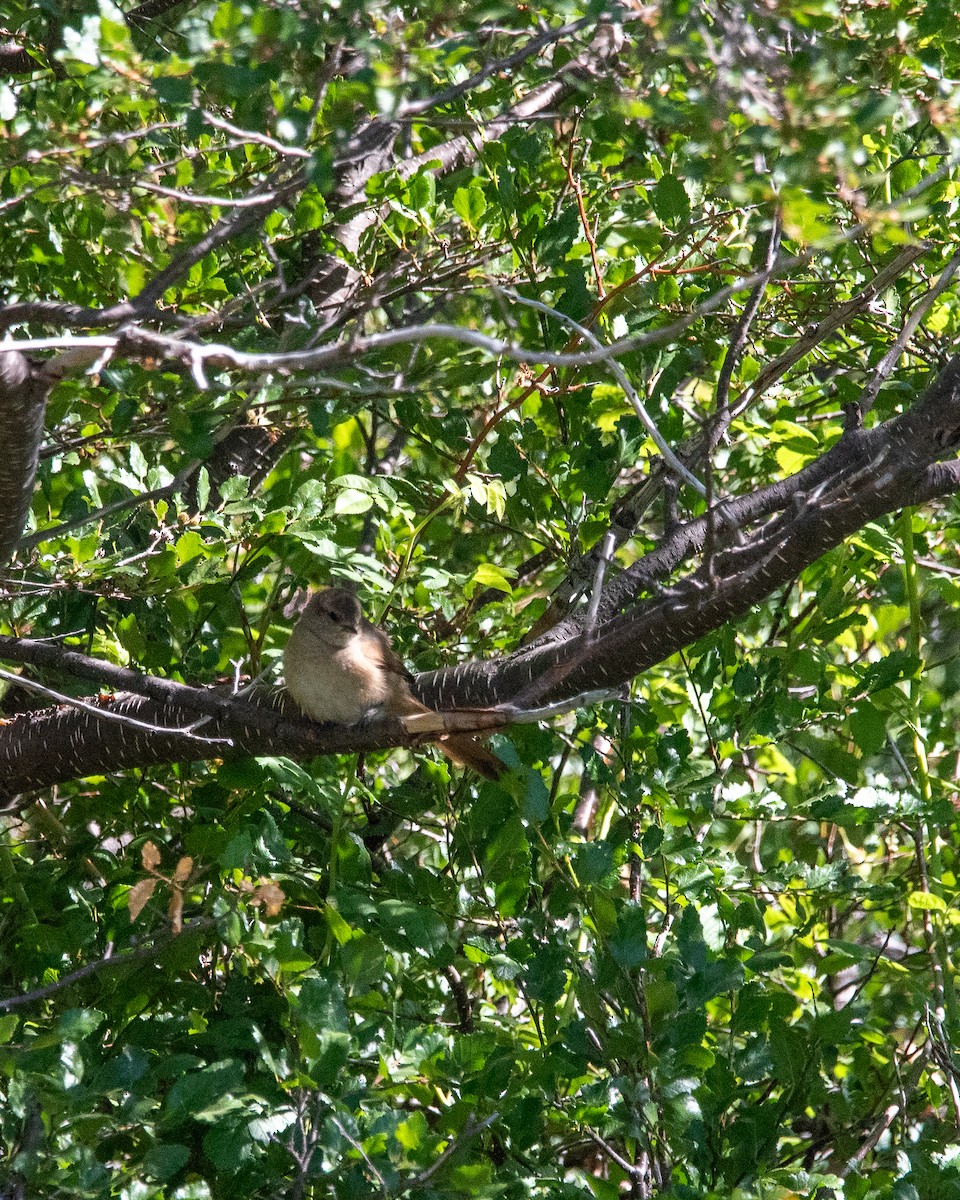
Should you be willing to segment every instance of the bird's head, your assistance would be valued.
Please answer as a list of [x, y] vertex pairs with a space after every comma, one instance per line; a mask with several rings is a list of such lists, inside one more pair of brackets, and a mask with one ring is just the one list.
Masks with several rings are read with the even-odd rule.
[[345, 589], [328, 587], [314, 594], [301, 615], [300, 622], [305, 623], [309, 634], [326, 645], [338, 649], [344, 647], [359, 633], [362, 619], [362, 610], [356, 597]]

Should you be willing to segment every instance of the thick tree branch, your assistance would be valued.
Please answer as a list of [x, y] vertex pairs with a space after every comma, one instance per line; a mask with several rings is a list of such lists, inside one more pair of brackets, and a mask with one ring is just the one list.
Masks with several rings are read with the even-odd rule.
[[148, 675], [70, 650], [53, 643], [21, 638], [0, 636], [0, 659], [37, 666], [97, 683], [121, 691], [128, 691], [164, 704], [175, 705], [193, 712], [193, 717], [206, 716], [245, 723], [251, 728], [275, 729], [275, 716], [264, 710], [260, 720], [247, 701], [235, 699], [226, 691], [191, 687], [165, 678]]
[[125, 21], [131, 25], [142, 25], [163, 15], [169, 11], [184, 4], [187, 0], [147, 0], [125, 14]]
[[[98, 701], [114, 715], [137, 721], [136, 727], [114, 720], [100, 720], [88, 711], [59, 707], [22, 715], [0, 725], [0, 779], [6, 797], [73, 779], [202, 758], [196, 741], [180, 732], [196, 721], [196, 707], [122, 694]], [[411, 746], [414, 741], [398, 720], [375, 721], [358, 728], [326, 725], [245, 703], [247, 720], [241, 723], [210, 717], [201, 727], [205, 736], [232, 742], [232, 748], [217, 749], [217, 758], [233, 758], [261, 754], [279, 754], [301, 760], [320, 755], [354, 753], [396, 746]], [[142, 724], [156, 727], [149, 733]]]
[[[332, 231], [347, 256], [325, 255], [314, 269], [315, 280], [311, 288], [311, 298], [323, 314], [322, 329], [328, 329], [340, 322], [363, 286], [363, 274], [348, 261], [358, 252], [364, 233], [379, 219], [381, 207], [365, 203], [367, 182], [393, 164], [401, 179], [409, 179], [424, 169], [443, 177], [476, 161], [483, 146], [498, 139], [517, 124], [552, 110], [587, 80], [607, 70], [617, 48], [609, 23], [601, 23], [593, 40], [583, 52], [563, 65], [550, 80], [533, 88], [512, 105], [471, 130], [405, 160], [395, 162], [394, 147], [401, 125], [375, 118], [360, 128], [351, 140], [349, 155], [337, 166], [338, 183], [329, 203], [333, 213], [361, 208], [345, 220], [335, 221]], [[538, 52], [557, 39], [538, 35], [516, 54], [526, 58], [534, 46]], [[473, 88], [480, 87], [486, 77], [482, 72], [472, 80]], [[579, 22], [569, 27], [571, 35], [584, 23]], [[429, 103], [431, 108], [441, 102], [442, 96]], [[455, 99], [461, 91], [451, 88]]]
[[[890, 261], [851, 299], [835, 307], [818, 323], [805, 331], [789, 349], [766, 365], [755, 380], [727, 407], [722, 422], [710, 424], [677, 450], [679, 458], [694, 471], [700, 471], [711, 448], [730, 421], [743, 413], [788, 370], [839, 329], [859, 315], [883, 289], [902, 276], [927, 247], [920, 243], [906, 247]], [[664, 464], [658, 460], [653, 463], [648, 478], [627, 493], [612, 507], [610, 528], [618, 548], [630, 538], [653, 502], [662, 492], [667, 474]], [[604, 541], [601, 537], [590, 550], [573, 560], [568, 576], [557, 588], [551, 600], [551, 610], [541, 618], [542, 629], [556, 628], [550, 637], [563, 636], [568, 627], [557, 623], [594, 577]], [[621, 589], [623, 597], [629, 596], [625, 579], [621, 577], [608, 594], [615, 604], [602, 606], [601, 611], [617, 611], [616, 588]], [[662, 578], [665, 572], [659, 569], [652, 575], [645, 566], [640, 568], [644, 577]], [[678, 528], [680, 538], [687, 539], [695, 523]], [[734, 341], [724, 361], [724, 367], [730, 359], [740, 333], [735, 331]], [[759, 296], [765, 285], [762, 279], [756, 286], [754, 294]], [[722, 383], [718, 380], [717, 399], [723, 398]], [[691, 544], [702, 548], [702, 541], [694, 540]], [[662, 545], [655, 554], [663, 559]], [[738, 323], [738, 330], [744, 323], [743, 315]], [[530, 644], [542, 640], [537, 636]], [[678, 565], [678, 558], [669, 569]]]
[[[493, 670], [465, 673], [462, 667], [437, 674], [421, 692], [433, 707], [448, 708], [447, 695], [455, 695], [460, 705], [481, 707], [508, 701], [523, 706], [548, 702], [625, 681], [747, 611], [869, 521], [950, 491], [960, 472], [953, 462], [938, 469], [939, 461], [954, 454], [960, 442], [960, 358], [956, 356], [913, 409], [875, 429], [849, 431], [837, 446], [804, 470], [760, 494], [723, 501], [724, 518], [717, 528], [742, 528], [747, 519], [779, 511], [748, 538], [719, 552], [710, 570], [693, 573], [621, 615], [610, 616], [590, 640], [581, 636], [580, 618], [565, 625], [564, 640], [521, 651]], [[690, 549], [706, 533], [703, 520], [683, 527], [689, 540], [675, 534], [675, 553]], [[648, 556], [633, 568], [633, 587], [619, 597], [620, 608], [636, 597], [637, 583], [652, 556]], [[666, 562], [654, 564], [654, 573], [667, 570]]]
[[[641, 586], [670, 569], [670, 563], [703, 542], [705, 521], [692, 522], [673, 537], [661, 562], [642, 561], [632, 572], [632, 607], [605, 619], [590, 635], [575, 627], [564, 639], [522, 650], [505, 659], [468, 663], [417, 677], [414, 688], [422, 700], [437, 710], [501, 707], [501, 723], [508, 724], [516, 710], [561, 701], [602, 688], [613, 688], [749, 610], [867, 522], [904, 507], [960, 490], [960, 462], [952, 457], [960, 443], [960, 355], [947, 366], [914, 409], [872, 430], [851, 430], [822, 459], [759, 495], [728, 500], [718, 530], [755, 526], [739, 543], [719, 548], [710, 566], [684, 577], [644, 601], [635, 602]], [[215, 698], [171, 682], [145, 677], [48, 647], [31, 653], [104, 680], [104, 667], [117, 683], [131, 683], [162, 699], [120, 697], [110, 702], [112, 709], [159, 727], [155, 733], [99, 722], [93, 714], [59, 709], [20, 717], [0, 728], [0, 762], [9, 791], [20, 791], [88, 775], [197, 757], [196, 743], [176, 732], [195, 720], [201, 702], [211, 714], [203, 734], [232, 739], [235, 753], [280, 753], [299, 758], [412, 744], [410, 736], [398, 721], [375, 721], [359, 728], [325, 727], [270, 712], [277, 725], [268, 733], [262, 712], [254, 718], [245, 702]], [[6, 653], [28, 654], [19, 639], [7, 639]], [[491, 724], [490, 712], [477, 714], [477, 726]]]

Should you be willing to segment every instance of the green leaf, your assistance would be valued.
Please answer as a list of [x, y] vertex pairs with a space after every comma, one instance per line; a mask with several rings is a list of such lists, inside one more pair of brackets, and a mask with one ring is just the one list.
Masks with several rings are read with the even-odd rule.
[[453, 199], [453, 209], [463, 219], [467, 226], [473, 229], [477, 228], [486, 210], [486, 202], [481, 181], [474, 178], [467, 187], [456, 188]]
[[506, 593], [512, 593], [512, 585], [505, 572], [491, 564], [481, 564], [475, 571], [464, 587], [464, 594], [470, 599], [478, 586], [495, 588]]
[[178, 567], [199, 557], [206, 556], [206, 546], [202, 537], [197, 531], [190, 530], [177, 539], [175, 546], [176, 556], [176, 563]]
[[303, 981], [294, 1005], [303, 1051], [309, 1059], [311, 1074], [328, 1085], [332, 1084], [347, 1063], [350, 1047], [349, 1027], [343, 990], [339, 982], [333, 978], [311, 975]]
[[609, 947], [611, 954], [619, 966], [626, 970], [633, 970], [645, 961], [647, 956], [647, 930], [646, 917], [642, 907], [631, 903], [624, 905], [619, 914], [615, 932], [610, 938]]
[[183, 1144], [173, 1142], [156, 1145], [150, 1148], [145, 1156], [143, 1165], [144, 1173], [147, 1177], [163, 1181], [167, 1180], [179, 1172], [190, 1159], [190, 1148]]
[[378, 911], [386, 926], [401, 934], [414, 947], [427, 954], [434, 954], [445, 944], [447, 936], [447, 925], [437, 913], [423, 906], [399, 900], [386, 900], [377, 905]]
[[429, 1138], [429, 1127], [425, 1118], [422, 1113], [416, 1112], [398, 1125], [394, 1132], [394, 1136], [401, 1146], [408, 1151], [415, 1152], [427, 1143]]
[[369, 494], [351, 489], [344, 488], [339, 491], [334, 502], [334, 510], [338, 515], [357, 514], [368, 511], [373, 505], [373, 498]]
[[205, 511], [209, 501], [210, 490], [209, 475], [206, 467], [202, 466], [198, 472], [196, 488], [197, 500], [197, 507], [199, 512]]
[[848, 716], [851, 731], [856, 745], [862, 754], [868, 755], [877, 753], [885, 746], [887, 738], [887, 718], [869, 701], [864, 700], [852, 708]]
[[167, 1114], [172, 1121], [179, 1123], [189, 1116], [192, 1120], [212, 1121], [237, 1106], [233, 1094], [242, 1082], [244, 1073], [241, 1063], [235, 1060], [223, 1060], [184, 1075], [174, 1083], [167, 1096], [166, 1105]]
[[650, 194], [650, 201], [656, 215], [664, 222], [676, 224], [686, 222], [690, 215], [690, 201], [682, 182], [674, 176], [667, 174], [658, 180]]
[[879, 661], [870, 664], [863, 675], [863, 686], [865, 691], [872, 693], [883, 690], [900, 680], [914, 678], [921, 665], [917, 658], [905, 651], [894, 650]]
[[328, 904], [324, 906], [325, 916], [331, 932], [339, 944], [343, 945], [356, 936], [360, 936], [359, 932], [352, 929], [335, 908]]

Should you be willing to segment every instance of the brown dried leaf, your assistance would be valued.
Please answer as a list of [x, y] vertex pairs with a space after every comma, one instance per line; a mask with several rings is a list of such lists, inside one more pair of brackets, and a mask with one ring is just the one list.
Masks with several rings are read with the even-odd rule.
[[252, 906], [264, 906], [266, 915], [271, 918], [279, 916], [286, 897], [281, 887], [273, 881], [267, 881], [258, 886], [250, 901]]
[[168, 907], [168, 916], [171, 922], [171, 929], [174, 934], [178, 934], [182, 932], [183, 924], [183, 892], [178, 888], [174, 888], [170, 900]]
[[155, 878], [147, 878], [138, 882], [129, 892], [127, 901], [131, 920], [136, 921], [143, 909], [150, 899], [158, 882]]
[[173, 876], [173, 883], [176, 885], [185, 885], [189, 879], [193, 869], [193, 859], [189, 856], [182, 856], [177, 863]]
[[149, 871], [156, 871], [161, 862], [161, 856], [159, 851], [155, 844], [151, 841], [147, 841], [142, 848], [141, 854], [142, 864], [145, 869]]

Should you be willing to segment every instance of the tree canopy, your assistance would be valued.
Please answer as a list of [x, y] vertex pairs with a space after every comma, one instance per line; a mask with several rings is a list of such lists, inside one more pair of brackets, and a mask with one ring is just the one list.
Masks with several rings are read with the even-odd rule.
[[[960, 676], [959, 40], [950, 4], [802, 2], [441, 5], [272, 0], [12, 3], [0, 19], [0, 430], [0, 689], [0, 786], [6, 805], [0, 856], [0, 1196], [93, 1198], [630, 1197], [960, 1198], [960, 1013], [956, 996]], [[305, 588], [348, 585], [416, 673], [416, 695], [439, 714], [427, 733], [375, 712], [355, 728], [311, 723], [282, 694], [280, 658]], [[480, 729], [511, 770], [497, 783], [456, 769], [423, 738]]]

